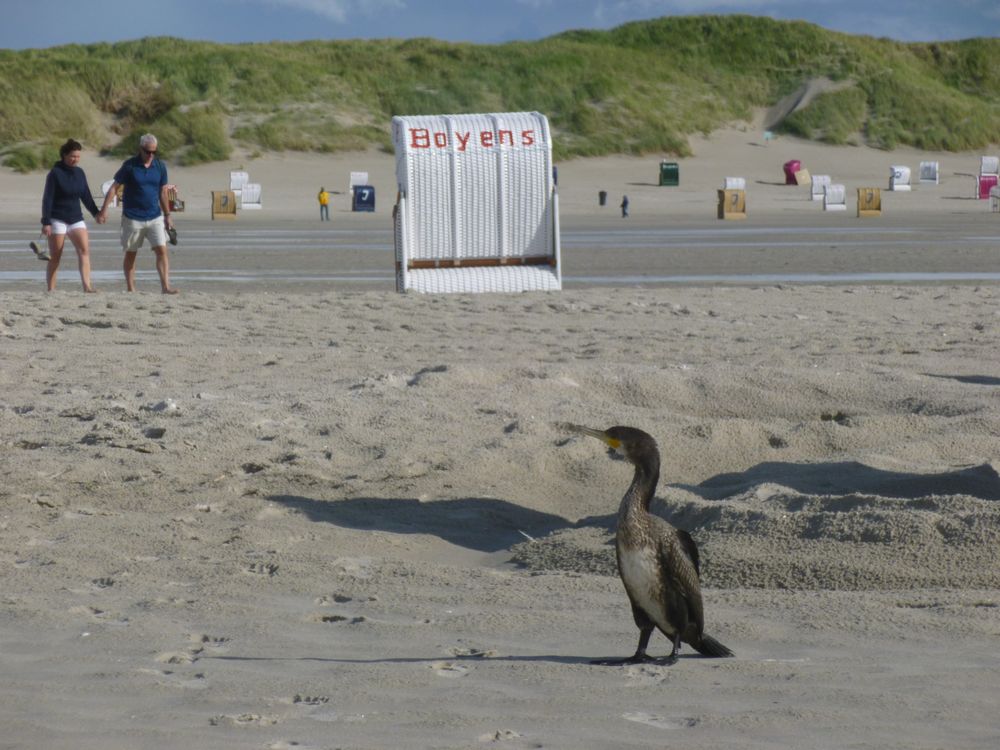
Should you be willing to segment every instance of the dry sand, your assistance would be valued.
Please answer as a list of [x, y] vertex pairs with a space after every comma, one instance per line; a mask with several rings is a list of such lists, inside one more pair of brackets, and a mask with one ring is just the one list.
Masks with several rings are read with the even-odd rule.
[[[1000, 309], [997, 285], [773, 286], [574, 289], [557, 294], [421, 297], [382, 292], [203, 292], [82, 295], [65, 259], [61, 288], [55, 295], [0, 287], [0, 748], [138, 748], [996, 748], [1000, 737], [1000, 477]], [[588, 660], [632, 653], [637, 638], [608, 544], [629, 469], [607, 459], [598, 442], [559, 431], [563, 422], [636, 425], [657, 437], [665, 458], [657, 511], [692, 533], [702, 548], [707, 630], [737, 653], [736, 659], [702, 660], [685, 648], [677, 666], [600, 667]], [[730, 163], [745, 173], [771, 226], [833, 220], [777, 185], [785, 145], [751, 146], [755, 134], [736, 130], [707, 138], [682, 173], [709, 175], [680, 191], [665, 216], [644, 216], [643, 202], [663, 200], [655, 186], [634, 185], [638, 159], [569, 162], [561, 170], [565, 215], [580, 226], [613, 225], [593, 212], [596, 193], [615, 174], [650, 227], [714, 208], [711, 192]], [[334, 186], [317, 159], [282, 157], [248, 165], [265, 186], [265, 211], [238, 221], [263, 227], [312, 218], [317, 185]], [[803, 161], [832, 163], [861, 180], [908, 155], [792, 144]], [[935, 209], [953, 221], [990, 222], [981, 204], [921, 190], [889, 198], [915, 218]], [[34, 204], [22, 197], [40, 181], [3, 174], [4, 230], [30, 226]], [[223, 169], [177, 170], [192, 194]], [[374, 217], [335, 212], [335, 222], [382, 227], [387, 201]], [[390, 157], [371, 155], [379, 180], [391, 180]], [[642, 174], [655, 179], [656, 159], [645, 159]], [[657, 634], [651, 651], [665, 654], [669, 644]], [[277, 185], [302, 185], [294, 200]], [[959, 192], [961, 176], [937, 188]]]

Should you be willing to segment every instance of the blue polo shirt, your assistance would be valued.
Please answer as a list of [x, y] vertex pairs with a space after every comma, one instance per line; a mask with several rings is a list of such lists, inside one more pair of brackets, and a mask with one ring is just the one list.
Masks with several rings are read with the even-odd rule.
[[154, 158], [149, 167], [145, 166], [141, 158], [137, 155], [125, 161], [113, 177], [114, 181], [124, 186], [123, 195], [123, 214], [132, 220], [148, 221], [161, 215], [160, 196], [161, 188], [167, 184], [167, 168], [162, 162]]

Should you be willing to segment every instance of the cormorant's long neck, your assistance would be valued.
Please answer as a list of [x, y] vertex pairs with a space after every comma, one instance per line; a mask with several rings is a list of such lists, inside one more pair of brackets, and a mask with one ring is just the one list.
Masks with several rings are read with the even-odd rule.
[[619, 511], [619, 519], [625, 519], [629, 514], [641, 511], [648, 512], [659, 478], [659, 455], [647, 456], [645, 461], [636, 464], [632, 482], [622, 499]]

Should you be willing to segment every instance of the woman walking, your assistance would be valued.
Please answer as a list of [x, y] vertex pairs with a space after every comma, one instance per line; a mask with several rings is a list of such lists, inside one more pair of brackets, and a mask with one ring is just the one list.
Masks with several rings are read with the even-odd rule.
[[77, 252], [80, 275], [84, 292], [95, 292], [91, 280], [89, 237], [80, 204], [82, 202], [94, 217], [98, 216], [99, 210], [91, 194], [85, 173], [78, 165], [82, 149], [81, 143], [69, 138], [60, 148], [60, 161], [56, 163], [47, 175], [42, 203], [42, 233], [48, 240], [48, 263], [46, 273], [47, 291], [55, 290], [57, 273], [67, 235]]

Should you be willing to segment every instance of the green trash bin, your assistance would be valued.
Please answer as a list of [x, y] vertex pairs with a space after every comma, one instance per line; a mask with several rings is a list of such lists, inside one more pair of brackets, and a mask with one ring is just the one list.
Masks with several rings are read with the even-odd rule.
[[679, 166], [676, 162], [660, 161], [659, 186], [679, 186]]

